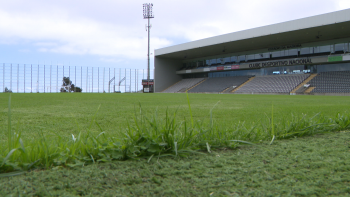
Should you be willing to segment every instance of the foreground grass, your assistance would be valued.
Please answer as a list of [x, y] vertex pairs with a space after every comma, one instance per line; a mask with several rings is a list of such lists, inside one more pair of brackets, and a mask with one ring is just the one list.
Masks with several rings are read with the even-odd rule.
[[[254, 102], [250, 99], [270, 99], [271, 107], [270, 111], [264, 111], [264, 116], [257, 119], [250, 119], [246, 122], [228, 120], [222, 119], [216, 120], [213, 112], [222, 101], [217, 101], [208, 112], [209, 118], [198, 119], [194, 114], [202, 108], [194, 110], [192, 103], [201, 103], [204, 109], [209, 99], [220, 98], [215, 95], [202, 95], [191, 102], [187, 96], [187, 114], [181, 111], [183, 107], [175, 109], [167, 109], [162, 113], [145, 113], [143, 107], [128, 107], [124, 114], [116, 114], [126, 118], [127, 124], [119, 123], [119, 127], [109, 131], [104, 128], [116, 124], [105, 117], [101, 120], [96, 118], [104, 113], [88, 115], [89, 121], [85, 121], [82, 126], [79, 120], [73, 115], [68, 123], [56, 116], [46, 117], [48, 113], [63, 115], [57, 111], [51, 113], [52, 105], [68, 114], [82, 107], [76, 106], [67, 109], [68, 104], [58, 104], [49, 99], [44, 102], [43, 98], [52, 98], [62, 102], [71, 101], [79, 98], [84, 107], [91, 109], [90, 102], [97, 98], [101, 102], [103, 98], [107, 101], [111, 98], [123, 100], [132, 98], [143, 99], [155, 99], [156, 104], [162, 106], [171, 102], [167, 94], [156, 94], [150, 95], [140, 94], [116, 96], [112, 94], [100, 96], [96, 94], [49, 94], [49, 96], [37, 94], [19, 94], [18, 98], [22, 97], [24, 103], [29, 107], [43, 105], [42, 111], [36, 111], [28, 118], [17, 111], [11, 112], [11, 102], [17, 103], [16, 99], [8, 101], [7, 124], [7, 131], [2, 133], [4, 137], [0, 146], [0, 173], [61, 166], [73, 167], [116, 160], [146, 158], [150, 161], [154, 157], [164, 156], [185, 157], [195, 151], [204, 150], [210, 153], [212, 149], [225, 148], [235, 149], [242, 144], [261, 143], [269, 140], [271, 145], [275, 140], [312, 135], [325, 132], [346, 130], [350, 128], [350, 114], [345, 112], [330, 116], [330, 109], [325, 108], [327, 115], [319, 113], [309, 116], [305, 114], [297, 115], [290, 115], [283, 111], [276, 109], [275, 103], [281, 103], [280, 99], [284, 98], [284, 105], [277, 104], [277, 109], [281, 108], [285, 110], [289, 105], [286, 99], [292, 102], [301, 98], [306, 103], [310, 97], [273, 97], [244, 95], [223, 97], [225, 104], [234, 101], [250, 104], [250, 112], [260, 113], [256, 110], [260, 107], [261, 102]], [[21, 121], [34, 120], [38, 125], [32, 130], [26, 130], [18, 123], [14, 129], [10, 123], [17, 118]], [[50, 121], [58, 121], [55, 127], [49, 127], [45, 124], [41, 125], [36, 116], [41, 120], [45, 117]], [[226, 114], [233, 114], [229, 105], [224, 105], [225, 109], [219, 112], [224, 118]], [[332, 108], [346, 105], [348, 101], [340, 104], [336, 102], [339, 97], [332, 97]], [[72, 128], [60, 133], [57, 128], [65, 127], [69, 123], [74, 125], [75, 133]], [[329, 98], [325, 97], [319, 105], [325, 104]], [[185, 94], [171, 94], [175, 97], [181, 97]], [[35, 100], [23, 99], [27, 97], [37, 98]], [[129, 116], [134, 118], [131, 122]], [[41, 103], [35, 103], [41, 99]], [[109, 109], [114, 108], [108, 105]], [[180, 121], [176, 116], [180, 116]], [[318, 99], [322, 97], [314, 97]]]
[[335, 133], [329, 133], [308, 137], [276, 141], [271, 145], [262, 142], [259, 146], [244, 146], [234, 150], [218, 150], [208, 154], [199, 154], [191, 155], [187, 158], [154, 158], [148, 163], [148, 159], [141, 159], [140, 161], [130, 160], [122, 162], [111, 162], [81, 167], [69, 168], [56, 167], [50, 170], [35, 170], [19, 176], [0, 178], [0, 196], [7, 196], [149, 196], [346, 196], [350, 195], [350, 166], [350, 132], [339, 132]]

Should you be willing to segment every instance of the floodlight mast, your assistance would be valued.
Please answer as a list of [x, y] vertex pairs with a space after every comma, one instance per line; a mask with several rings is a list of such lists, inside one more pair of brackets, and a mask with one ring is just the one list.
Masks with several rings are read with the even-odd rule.
[[146, 31], [148, 31], [148, 51], [147, 55], [148, 59], [147, 58], [148, 63], [147, 72], [147, 81], [148, 87], [149, 89], [150, 73], [150, 27], [151, 29], [150, 20], [151, 18], [155, 18], [154, 17], [152, 10], [153, 4], [151, 3], [147, 3], [143, 4], [143, 17], [148, 20], [148, 23]]

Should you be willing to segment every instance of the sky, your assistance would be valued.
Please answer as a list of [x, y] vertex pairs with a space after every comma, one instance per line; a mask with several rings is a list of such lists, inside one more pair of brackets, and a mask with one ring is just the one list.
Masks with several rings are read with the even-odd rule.
[[147, 69], [147, 33], [145, 29], [147, 20], [143, 19], [143, 3], [153, 3], [153, 11], [155, 18], [151, 20], [151, 67], [153, 67], [153, 59], [154, 49], [157, 49], [219, 35], [316, 15], [350, 8], [350, 0], [222, 0], [154, 0], [150, 2], [135, 0], [73, 0], [0, 0], [0, 63], [27, 64], [45, 64], [78, 66]]

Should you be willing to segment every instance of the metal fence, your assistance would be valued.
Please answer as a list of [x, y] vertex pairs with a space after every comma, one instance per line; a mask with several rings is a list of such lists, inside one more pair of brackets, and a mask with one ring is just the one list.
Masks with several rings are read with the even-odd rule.
[[[142, 80], [147, 78], [147, 69], [110, 68], [106, 67], [91, 67], [75, 66], [24, 64], [5, 64], [5, 63], [0, 66], [0, 85], [5, 93], [5, 89], [9, 90], [15, 93], [52, 93], [59, 92], [63, 84], [63, 77], [69, 77], [74, 85], [81, 88], [82, 92], [97, 93], [111, 93], [115, 91], [126, 92], [136, 92], [142, 89]], [[150, 70], [151, 78], [153, 78], [153, 70]]]

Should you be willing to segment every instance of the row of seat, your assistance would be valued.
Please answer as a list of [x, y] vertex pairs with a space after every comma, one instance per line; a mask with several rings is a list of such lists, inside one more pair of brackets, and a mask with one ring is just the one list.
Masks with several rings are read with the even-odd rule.
[[183, 79], [177, 83], [163, 91], [165, 93], [171, 93], [178, 92], [184, 89], [186, 90], [187, 89], [195, 85], [201, 81], [205, 79], [203, 78], [192, 78], [188, 79]]
[[307, 74], [297, 74], [295, 75], [289, 75], [277, 76], [279, 75], [259, 76], [255, 77], [255, 78], [236, 91], [238, 93], [287, 93], [291, 92], [294, 88], [311, 75]]
[[242, 85], [241, 84], [248, 80], [250, 76], [238, 76], [236, 77], [221, 77], [209, 78], [205, 81], [197, 86], [189, 90], [188, 92], [221, 92], [230, 87]]
[[350, 71], [331, 71], [329, 72], [322, 72], [320, 73], [314, 78], [309, 82], [310, 86], [315, 87], [312, 91], [312, 93], [350, 93]]
[[[230, 92], [242, 84], [248, 82], [234, 92], [239, 93], [289, 93], [311, 75], [309, 74], [295, 74], [293, 75], [279, 75], [257, 76], [253, 79], [247, 82], [251, 76], [220, 77], [208, 78], [202, 78], [184, 79], [162, 92], [183, 92], [187, 90], [190, 92]], [[330, 72], [324, 72], [319, 74], [308, 82], [309, 86], [315, 88], [310, 92], [315, 93], [350, 93], [350, 71], [334, 71]], [[301, 87], [295, 93], [304, 93], [309, 87]]]

